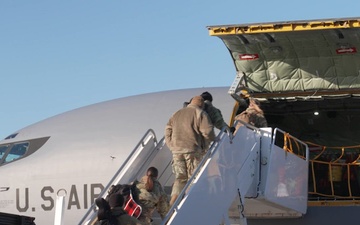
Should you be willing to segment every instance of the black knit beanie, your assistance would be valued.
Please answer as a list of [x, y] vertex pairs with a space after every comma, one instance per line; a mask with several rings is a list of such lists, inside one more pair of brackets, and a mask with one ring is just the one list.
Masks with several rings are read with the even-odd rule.
[[207, 100], [211, 102], [213, 101], [212, 95], [208, 92], [203, 92], [201, 95], [202, 98], [206, 101]]

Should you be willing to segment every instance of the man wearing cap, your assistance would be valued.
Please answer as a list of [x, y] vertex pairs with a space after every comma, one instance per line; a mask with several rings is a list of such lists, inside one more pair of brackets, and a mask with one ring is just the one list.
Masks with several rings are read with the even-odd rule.
[[200, 96], [194, 96], [189, 105], [175, 112], [169, 120], [165, 129], [165, 140], [167, 145], [173, 154], [173, 161], [172, 165], [175, 176], [175, 181], [172, 189], [170, 205], [174, 203], [180, 193], [198, 166], [209, 147], [211, 142], [215, 139], [215, 135], [212, 123], [207, 113], [203, 110], [204, 104], [204, 99]]
[[[204, 100], [204, 111], [208, 114], [211, 121], [214, 126], [215, 127], [220, 130], [221, 130], [225, 127], [229, 128], [229, 127], [224, 120], [222, 115], [221, 111], [212, 104], [213, 98], [212, 96], [208, 91], [204, 92], [200, 95]], [[184, 102], [183, 106], [186, 107], [189, 103], [190, 102]]]

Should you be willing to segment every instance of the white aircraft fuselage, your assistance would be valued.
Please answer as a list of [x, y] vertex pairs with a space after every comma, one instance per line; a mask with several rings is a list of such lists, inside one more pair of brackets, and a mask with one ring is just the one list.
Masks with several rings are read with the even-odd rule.
[[227, 88], [200, 88], [194, 89], [168, 91], [121, 98], [91, 105], [60, 114], [19, 130], [14, 138], [0, 141], [0, 145], [8, 143], [17, 143], [35, 139], [50, 137], [42, 146], [29, 156], [1, 165], [0, 170], [1, 181], [0, 186], [0, 211], [8, 213], [25, 215], [34, 217], [37, 225], [54, 224], [56, 195], [66, 193], [64, 217], [64, 224], [77, 224], [87, 210], [128, 156], [148, 129], [154, 129], [158, 139], [163, 138], [165, 125], [172, 114], [179, 109], [183, 107], [183, 103], [190, 100], [193, 96], [198, 95], [205, 91], [209, 91], [214, 97], [214, 105], [221, 109], [225, 119], [229, 118], [234, 101], [227, 93]]
[[[234, 101], [227, 93], [228, 87], [220, 87], [216, 88], [200, 88], [160, 92], [127, 97], [90, 105], [54, 116], [14, 132], [15, 138], [1, 140], [0, 146], [9, 143], [20, 143], [28, 141], [33, 144], [35, 140], [41, 139], [48, 140], [41, 146], [35, 142], [39, 148], [28, 156], [0, 165], [0, 212], [24, 215], [34, 217], [36, 225], [46, 225], [54, 223], [56, 199], [57, 194], [62, 195], [66, 192], [63, 222], [65, 224], [78, 224], [100, 193], [138, 143], [148, 129], [153, 129], [160, 140], [163, 136], [165, 125], [172, 114], [183, 106], [183, 102], [189, 101], [191, 97], [198, 95], [205, 91], [209, 91], [213, 96], [215, 106], [221, 110], [226, 122], [229, 121]], [[252, 225], [273, 224], [292, 224], [297, 225], [326, 223], [331, 224], [335, 221], [352, 222], [359, 207], [353, 206], [318, 206], [309, 207], [305, 216], [301, 218], [289, 219], [265, 219], [249, 220], [248, 224]]]

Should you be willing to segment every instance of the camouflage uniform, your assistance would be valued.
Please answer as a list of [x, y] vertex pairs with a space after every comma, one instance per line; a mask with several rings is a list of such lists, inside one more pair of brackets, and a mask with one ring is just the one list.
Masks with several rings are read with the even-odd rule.
[[200, 152], [192, 152], [194, 153], [182, 154], [173, 154], [173, 159], [172, 166], [173, 172], [175, 175], [175, 182], [174, 182], [171, 195], [179, 195], [182, 190], [185, 186], [188, 181], [189, 178], [191, 177], [201, 161], [203, 157], [204, 153]]
[[[248, 108], [244, 111], [235, 117], [235, 120], [240, 120], [247, 123], [251, 124], [251, 125], [259, 128], [268, 126], [267, 121], [264, 115], [264, 113], [259, 106], [261, 104], [256, 102], [258, 102], [259, 101], [252, 99], [250, 99], [250, 104]], [[237, 130], [242, 124], [240, 123], [238, 123], [236, 129]]]
[[165, 217], [169, 209], [169, 203], [167, 195], [164, 190], [162, 186], [156, 178], [152, 178], [153, 180], [153, 185], [154, 183], [153, 189], [151, 192], [147, 191], [145, 185], [147, 181], [148, 176], [145, 176], [141, 178], [141, 180], [136, 184], [136, 188], [140, 204], [142, 207], [142, 212], [139, 218], [139, 220], [143, 222], [144, 224], [149, 225], [151, 224], [151, 219], [152, 215], [156, 208], [157, 211], [160, 215], [162, 219]]
[[218, 108], [214, 107], [210, 101], [206, 100], [204, 109], [207, 113], [209, 116], [211, 121], [216, 128], [220, 130], [224, 127], [228, 127], [228, 126], [224, 120], [220, 110]]
[[202, 108], [204, 104], [204, 99], [200, 96], [195, 96], [187, 107], [181, 109], [172, 115], [167, 124], [165, 130], [165, 138], [166, 144], [173, 154], [173, 172], [175, 175], [175, 181], [172, 190], [170, 204], [173, 204], [174, 198], [178, 196], [182, 189], [186, 184], [188, 180], [191, 176], [209, 147], [211, 142], [215, 139], [215, 135], [212, 123], [209, 116]]
[[[216, 128], [220, 130], [224, 127], [228, 127], [227, 123], [224, 120], [221, 111], [212, 104], [209, 100], [205, 100], [204, 103], [205, 103], [204, 110], [208, 115], [211, 121]], [[184, 102], [183, 107], [187, 107], [189, 103], [190, 102]]]
[[267, 127], [267, 121], [262, 112], [259, 112], [250, 108], [250, 109], [245, 110], [248, 112], [249, 116], [249, 123], [254, 126], [257, 127]]

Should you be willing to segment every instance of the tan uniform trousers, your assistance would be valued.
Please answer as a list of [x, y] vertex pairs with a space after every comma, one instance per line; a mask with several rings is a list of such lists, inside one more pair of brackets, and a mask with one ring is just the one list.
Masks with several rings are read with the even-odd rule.
[[197, 152], [187, 153], [177, 153], [173, 154], [173, 159], [172, 166], [173, 172], [175, 175], [175, 179], [174, 184], [172, 190], [171, 196], [175, 195], [179, 195], [185, 186], [188, 181], [191, 177], [203, 158], [204, 154], [199, 151], [195, 151]]

